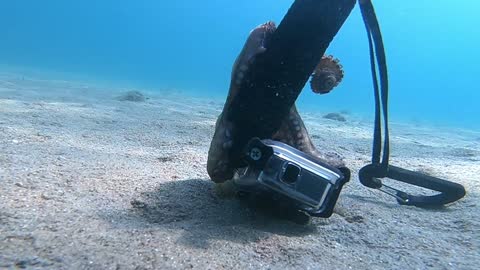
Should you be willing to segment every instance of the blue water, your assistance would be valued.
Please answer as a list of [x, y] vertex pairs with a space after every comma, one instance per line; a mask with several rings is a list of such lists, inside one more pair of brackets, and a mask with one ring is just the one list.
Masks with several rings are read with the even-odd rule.
[[[0, 65], [60, 71], [79, 74], [96, 79], [131, 82], [137, 85], [159, 89], [174, 88], [214, 96], [224, 97], [228, 90], [231, 67], [249, 32], [255, 26], [268, 20], [280, 21], [292, 2], [283, 0], [243, 1], [224, 0], [220, 1], [179, 0], [173, 1], [143, 0], [134, 1], [116, 0], [91, 0], [73, 1], [57, 0], [27, 1], [23, 0], [9, 1], [0, 1]], [[480, 43], [480, 17], [476, 14], [480, 6], [480, 2], [473, 0], [374, 1], [385, 42], [390, 82], [390, 111], [392, 120], [480, 129], [480, 123], [477, 119], [480, 114], [480, 91], [476, 81], [480, 59], [478, 47]], [[354, 113], [369, 115], [373, 114], [372, 89], [366, 34], [357, 6], [327, 51], [339, 58], [345, 69], [345, 78], [341, 85], [329, 95], [316, 96], [306, 87], [298, 101], [301, 110], [347, 110]]]

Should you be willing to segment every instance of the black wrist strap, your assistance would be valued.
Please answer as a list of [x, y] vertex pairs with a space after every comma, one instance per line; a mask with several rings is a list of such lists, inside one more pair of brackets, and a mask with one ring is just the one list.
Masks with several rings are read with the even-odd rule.
[[[427, 175], [397, 167], [389, 165], [389, 141], [388, 118], [388, 80], [385, 53], [380, 29], [373, 6], [370, 0], [359, 0], [361, 12], [365, 25], [368, 37], [371, 67], [374, 88], [375, 106], [375, 115], [372, 156], [372, 163], [361, 168], [359, 172], [359, 178], [361, 183], [366, 186], [372, 188], [377, 189], [395, 197], [400, 204], [411, 205], [422, 207], [432, 207], [439, 206], [456, 201], [465, 196], [465, 190], [462, 185]], [[419, 196], [412, 195], [394, 188], [384, 185], [379, 178], [388, 178], [413, 185], [440, 192], [440, 194], [429, 196], [417, 195]], [[384, 133], [383, 155], [380, 161], [382, 149], [382, 117], [383, 115]], [[378, 65], [379, 81], [377, 77], [377, 69], [376, 65]]]

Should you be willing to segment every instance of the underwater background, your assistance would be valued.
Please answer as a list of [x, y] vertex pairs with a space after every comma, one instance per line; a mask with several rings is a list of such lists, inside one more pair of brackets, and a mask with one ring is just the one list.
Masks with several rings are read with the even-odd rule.
[[[95, 1], [91, 0], [73, 1], [55, 0], [33, 1], [0, 1], [0, 69], [30, 69], [77, 79], [110, 82], [114, 85], [153, 89], [180, 89], [194, 95], [224, 98], [228, 90], [232, 65], [252, 28], [268, 20], [279, 23], [293, 1], [280, 0], [246, 1], [200, 1], [188, 0], [166, 1], [144, 0], [135, 1], [115, 0]], [[480, 130], [479, 114], [478, 67], [480, 56], [477, 46], [480, 42], [480, 17], [476, 14], [480, 6], [480, 2], [472, 0], [448, 1], [444, 0], [400, 1], [376, 1], [374, 3], [385, 43], [390, 83], [390, 120], [426, 125], [448, 126]], [[373, 93], [366, 35], [358, 5], [352, 13], [327, 51], [340, 59], [345, 71], [345, 78], [338, 88], [328, 95], [318, 96], [312, 93], [307, 84], [298, 101], [300, 111], [345, 111], [370, 117], [373, 113]]]

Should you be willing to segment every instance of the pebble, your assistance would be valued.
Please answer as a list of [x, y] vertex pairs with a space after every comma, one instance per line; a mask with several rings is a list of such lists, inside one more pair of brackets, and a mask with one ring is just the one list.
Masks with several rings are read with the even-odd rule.
[[118, 97], [117, 96], [117, 100], [124, 101], [140, 102], [144, 102], [147, 99], [141, 92], [137, 91], [129, 91]]
[[325, 115], [324, 114], [323, 118], [330, 119], [330, 120], [334, 120], [342, 122], [346, 122], [346, 118], [345, 117], [338, 113], [329, 113]]
[[146, 206], [147, 205], [143, 202], [139, 200], [135, 199], [133, 200], [129, 203], [133, 206], [131, 207], [138, 208], [145, 208]]
[[53, 197], [44, 193], [42, 193], [41, 196], [41, 198], [45, 200], [49, 200], [53, 199]]
[[16, 182], [15, 185], [22, 188], [27, 188], [24, 184], [20, 182]]

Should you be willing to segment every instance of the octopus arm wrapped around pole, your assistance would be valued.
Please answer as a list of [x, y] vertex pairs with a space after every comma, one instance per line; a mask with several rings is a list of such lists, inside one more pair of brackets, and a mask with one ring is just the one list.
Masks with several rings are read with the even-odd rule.
[[[319, 89], [324, 92], [325, 85], [319, 85], [316, 80], [315, 74], [324, 76], [323, 72], [314, 72], [315, 68], [319, 66], [327, 48], [351, 12], [357, 0], [296, 0], [292, 5], [277, 28], [273, 22], [268, 22], [259, 26], [252, 31], [233, 67], [230, 90], [222, 112], [217, 120], [215, 132], [208, 152], [207, 170], [212, 180], [216, 182], [223, 182], [233, 177], [235, 169], [244, 165], [241, 157], [241, 153], [245, 145], [252, 137], [271, 138], [279, 131], [285, 119], [289, 119], [289, 115], [295, 117], [294, 103], [312, 74], [312, 90]], [[336, 79], [331, 81], [326, 85], [333, 88], [341, 79], [334, 72], [326, 75], [327, 79]]]

